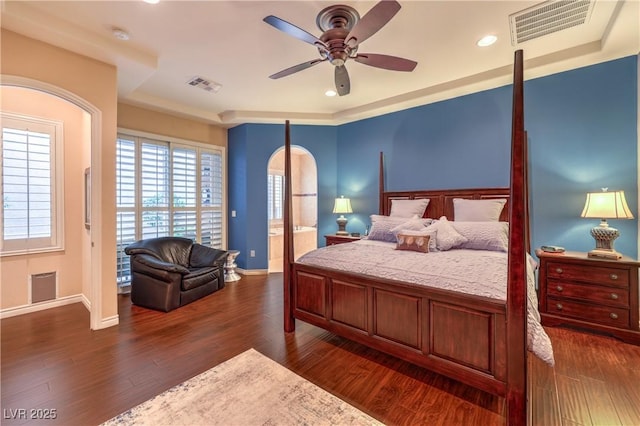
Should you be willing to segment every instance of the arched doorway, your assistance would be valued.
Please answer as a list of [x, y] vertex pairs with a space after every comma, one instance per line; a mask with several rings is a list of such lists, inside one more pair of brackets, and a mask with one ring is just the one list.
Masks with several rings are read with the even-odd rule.
[[[317, 167], [315, 159], [310, 152], [299, 146], [291, 146], [292, 191], [293, 201], [292, 205], [294, 226], [294, 255], [296, 259], [309, 251], [317, 248]], [[283, 212], [284, 190], [284, 168], [285, 152], [283, 147], [273, 153], [268, 164], [268, 204], [267, 208], [268, 214], [269, 273], [283, 271]]]
[[[65, 175], [70, 182], [76, 179], [81, 185], [91, 189], [93, 193], [100, 193], [102, 186], [99, 156], [101, 139], [101, 112], [91, 103], [67, 90], [44, 82], [18, 76], [2, 75], [2, 88], [38, 93], [42, 96], [48, 96], [57, 101], [68, 103], [78, 110], [81, 118], [74, 123], [74, 131], [81, 135], [83, 146], [81, 158], [77, 157], [78, 151], [72, 147], [68, 150], [75, 153], [73, 170], [68, 170], [65, 163]], [[71, 233], [80, 234], [80, 249], [76, 248], [72, 264], [83, 265], [81, 276], [82, 285], [79, 298], [90, 311], [90, 329], [98, 329], [106, 327], [102, 320], [102, 282], [100, 266], [101, 250], [101, 213], [99, 207], [99, 197], [85, 197], [84, 188], [80, 188], [83, 217], [88, 210], [92, 212], [90, 229], [86, 228], [84, 218], [78, 221], [65, 218], [65, 228], [69, 227]], [[77, 297], [61, 297], [58, 304], [76, 301]], [[87, 175], [89, 182], [84, 182], [84, 171], [90, 168], [91, 173]], [[65, 252], [69, 252], [71, 247], [70, 243], [65, 242]], [[92, 205], [84, 205], [87, 201]]]

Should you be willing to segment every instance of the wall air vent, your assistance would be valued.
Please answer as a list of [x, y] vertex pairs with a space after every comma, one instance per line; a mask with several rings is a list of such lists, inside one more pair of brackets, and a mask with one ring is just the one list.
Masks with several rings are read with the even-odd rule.
[[197, 87], [208, 92], [215, 93], [219, 91], [222, 86], [220, 83], [217, 83], [202, 77], [198, 77], [196, 76], [191, 79], [187, 82], [190, 86]]
[[558, 1], [548, 1], [516, 13], [509, 16], [512, 45], [516, 45], [542, 36], [587, 23], [591, 15], [596, 0], [562, 0]]

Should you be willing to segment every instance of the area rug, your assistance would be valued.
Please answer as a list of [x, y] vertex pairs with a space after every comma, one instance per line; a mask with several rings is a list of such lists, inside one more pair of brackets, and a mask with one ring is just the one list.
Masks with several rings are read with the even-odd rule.
[[256, 351], [251, 349], [195, 377], [172, 388], [106, 422], [103, 426], [128, 425], [223, 425], [227, 426], [274, 425], [381, 425], [376, 420]]

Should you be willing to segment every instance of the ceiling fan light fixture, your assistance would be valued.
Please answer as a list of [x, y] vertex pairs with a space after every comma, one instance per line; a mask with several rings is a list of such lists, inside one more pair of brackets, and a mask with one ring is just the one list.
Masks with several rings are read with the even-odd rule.
[[158, 4], [160, 0], [142, 0], [146, 3], [151, 4]]
[[328, 97], [333, 97], [337, 95], [337, 92], [334, 90], [330, 89], [325, 92], [325, 95]]
[[497, 36], [493, 35], [486, 35], [476, 42], [477, 46], [481, 47], [485, 47], [489, 46], [493, 44], [497, 41]]

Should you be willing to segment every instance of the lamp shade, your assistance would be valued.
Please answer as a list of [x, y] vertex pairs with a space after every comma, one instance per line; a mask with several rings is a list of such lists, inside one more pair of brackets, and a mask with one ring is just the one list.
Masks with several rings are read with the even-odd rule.
[[633, 219], [633, 216], [628, 206], [625, 198], [624, 191], [617, 191], [607, 192], [600, 192], [588, 193], [586, 201], [581, 217], [589, 218], [612, 219]]
[[350, 201], [351, 200], [342, 196], [340, 198], [336, 198], [334, 204], [333, 213], [341, 214], [348, 213], [353, 213]]

